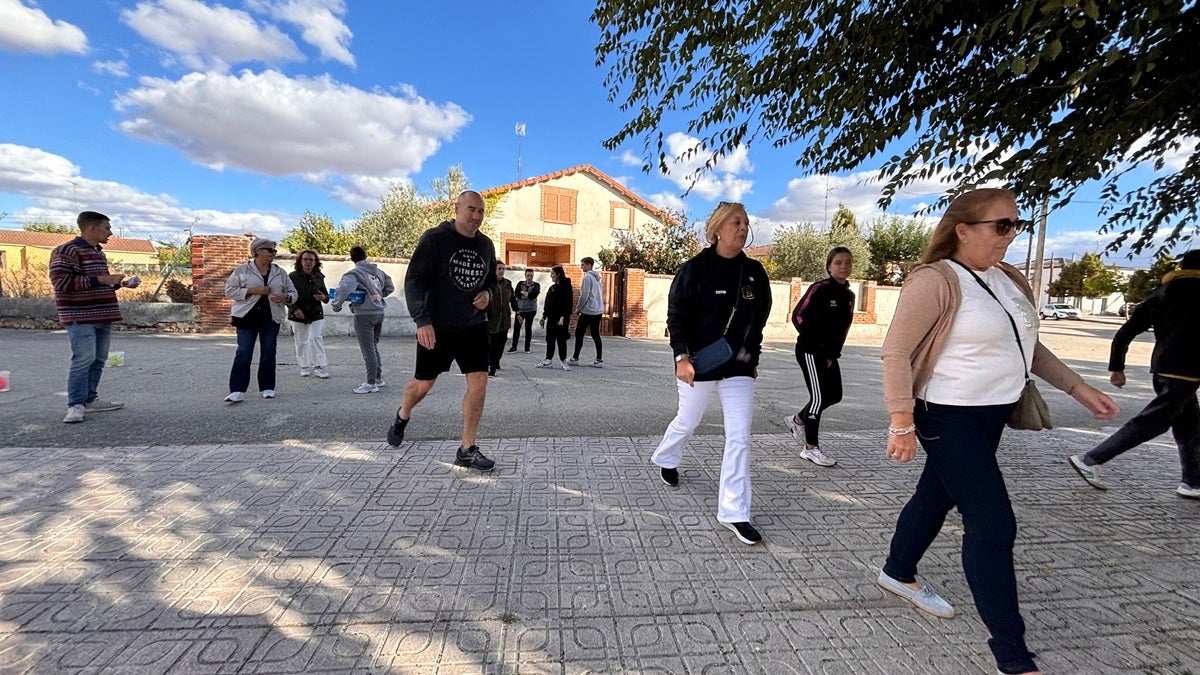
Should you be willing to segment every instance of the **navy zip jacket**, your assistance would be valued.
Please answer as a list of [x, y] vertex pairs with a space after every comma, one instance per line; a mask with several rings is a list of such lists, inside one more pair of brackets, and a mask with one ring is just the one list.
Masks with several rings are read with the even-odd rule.
[[[762, 264], [742, 253], [731, 259], [723, 258], [710, 246], [686, 262], [675, 275], [668, 297], [667, 325], [674, 354], [692, 354], [714, 342], [724, 334], [735, 354], [734, 358], [713, 372], [696, 376], [696, 381], [711, 381], [737, 376], [752, 376], [759, 361], [764, 328], [770, 312], [772, 301], [769, 281]], [[725, 329], [736, 302], [737, 309], [727, 333]]]
[[409, 312], [418, 327], [432, 325], [436, 328], [455, 329], [488, 323], [488, 308], [477, 309], [472, 305], [475, 295], [485, 290], [494, 295], [496, 290], [494, 243], [480, 231], [471, 239], [456, 232], [452, 221], [446, 221], [422, 234], [412, 254], [404, 283], [404, 291]]
[[1136, 307], [1124, 325], [1117, 332], [1112, 341], [1108, 371], [1113, 372], [1124, 371], [1128, 347], [1135, 337], [1150, 328], [1154, 327], [1155, 343], [1150, 364], [1150, 372], [1161, 375], [1200, 379], [1200, 278], [1200, 270], [1174, 271], [1164, 277], [1163, 284], [1145, 301]]
[[809, 286], [792, 312], [792, 323], [798, 332], [797, 347], [803, 352], [819, 358], [838, 359], [852, 322], [856, 295], [849, 289], [849, 285], [840, 283], [830, 276]]

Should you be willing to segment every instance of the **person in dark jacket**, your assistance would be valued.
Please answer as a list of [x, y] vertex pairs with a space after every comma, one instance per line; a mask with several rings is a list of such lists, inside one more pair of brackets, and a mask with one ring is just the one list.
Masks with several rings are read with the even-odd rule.
[[507, 334], [512, 322], [512, 314], [517, 308], [513, 293], [512, 283], [504, 277], [506, 266], [503, 261], [495, 261], [496, 291], [490, 300], [488, 312], [488, 326], [490, 345], [488, 374], [493, 377], [500, 368], [499, 363], [507, 343]]
[[424, 232], [412, 253], [404, 284], [404, 290], [408, 308], [417, 327], [417, 351], [414, 377], [406, 385], [401, 406], [388, 430], [387, 441], [393, 447], [401, 444], [414, 407], [427, 396], [440, 374], [449, 371], [452, 362], [456, 361], [467, 382], [462, 406], [463, 416], [462, 435], [454, 464], [489, 472], [496, 463], [484, 455], [476, 444], [476, 437], [486, 397], [488, 356], [487, 308], [496, 288], [494, 244], [480, 229], [485, 212], [483, 198], [475, 191], [463, 191], [456, 200], [454, 218]]
[[1166, 275], [1161, 286], [1144, 302], [1138, 305], [1113, 338], [1109, 360], [1110, 382], [1118, 388], [1126, 384], [1125, 359], [1129, 345], [1135, 337], [1150, 328], [1154, 329], [1155, 343], [1151, 358], [1150, 370], [1156, 395], [1147, 406], [1112, 435], [1089, 452], [1069, 457], [1070, 464], [1089, 484], [1098, 489], [1107, 489], [1100, 477], [1098, 467], [1128, 450], [1152, 439], [1170, 429], [1177, 444], [1181, 466], [1181, 481], [1176, 491], [1180, 497], [1200, 500], [1200, 406], [1197, 396], [1200, 377], [1200, 248], [1183, 254], [1180, 259], [1180, 269]]
[[787, 416], [784, 421], [796, 441], [805, 445], [799, 456], [823, 467], [835, 466], [836, 460], [825, 455], [819, 444], [818, 433], [822, 411], [842, 400], [843, 388], [838, 360], [852, 321], [856, 295], [850, 290], [848, 281], [853, 269], [853, 254], [847, 247], [839, 246], [828, 251], [826, 267], [829, 277], [810, 285], [792, 312], [792, 322], [798, 333], [795, 351], [810, 397], [809, 403], [794, 415]]
[[[761, 534], [750, 524], [751, 486], [749, 471], [749, 445], [755, 383], [763, 336], [772, 302], [769, 280], [763, 266], [743, 253], [749, 229], [748, 216], [742, 204], [722, 202], [708, 218], [704, 232], [710, 245], [685, 263], [675, 275], [668, 297], [667, 323], [675, 364], [679, 408], [650, 460], [660, 468], [660, 478], [669, 487], [679, 486], [679, 467], [684, 447], [699, 424], [713, 392], [719, 394], [724, 420], [725, 442], [718, 495], [717, 521], [734, 532], [740, 541], [750, 546], [761, 541]], [[727, 360], [699, 374], [691, 357], [719, 340], [725, 340], [732, 355]]]
[[508, 351], [516, 352], [522, 326], [525, 330], [525, 344], [524, 351], [527, 353], [531, 351], [531, 342], [533, 330], [533, 320], [537, 313], [537, 300], [540, 293], [540, 284], [534, 280], [534, 271], [527, 268], [524, 272], [524, 281], [519, 281], [514, 290], [514, 298], [517, 305], [517, 314], [514, 321], [512, 345]]
[[322, 333], [323, 325], [323, 303], [329, 299], [318, 255], [314, 250], [309, 249], [301, 252], [296, 259], [293, 271], [288, 274], [299, 296], [295, 303], [288, 305], [288, 317], [291, 323], [300, 377], [307, 377], [313, 374], [322, 379], [328, 379], [328, 361]]
[[556, 265], [551, 270], [552, 283], [545, 296], [541, 324], [546, 330], [546, 358], [537, 366], [545, 368], [556, 367], [553, 358], [556, 345], [559, 357], [557, 365], [564, 371], [572, 370], [567, 362], [566, 352], [569, 335], [569, 323], [573, 305], [573, 290], [570, 278], [566, 276], [563, 267]]

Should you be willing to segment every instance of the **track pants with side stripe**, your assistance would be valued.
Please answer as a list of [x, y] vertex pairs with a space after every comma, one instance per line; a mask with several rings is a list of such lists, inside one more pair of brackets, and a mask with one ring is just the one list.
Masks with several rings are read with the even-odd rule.
[[829, 360], [806, 353], [797, 346], [796, 355], [798, 363], [801, 367], [806, 385], [810, 395], [810, 402], [798, 413], [804, 424], [806, 444], [815, 446], [819, 445], [818, 436], [821, 414], [823, 410], [841, 401], [843, 396], [843, 391], [840, 367], [836, 359]]

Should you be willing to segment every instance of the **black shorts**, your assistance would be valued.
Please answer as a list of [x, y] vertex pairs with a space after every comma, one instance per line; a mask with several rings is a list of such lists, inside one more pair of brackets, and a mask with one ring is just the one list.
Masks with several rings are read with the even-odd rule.
[[416, 356], [415, 379], [425, 381], [434, 380], [441, 374], [449, 371], [452, 362], [457, 362], [460, 370], [463, 374], [475, 372], [486, 372], [488, 368], [490, 341], [486, 322], [477, 325], [458, 329], [435, 329], [435, 347], [431, 350], [417, 344]]

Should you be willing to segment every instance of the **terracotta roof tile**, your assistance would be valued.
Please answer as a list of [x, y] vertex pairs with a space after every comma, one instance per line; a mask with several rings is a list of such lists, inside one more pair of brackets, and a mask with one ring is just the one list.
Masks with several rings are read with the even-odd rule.
[[[33, 232], [21, 230], [0, 230], [0, 244], [28, 246], [51, 249], [74, 238], [78, 235], [41, 232]], [[128, 252], [155, 254], [155, 249], [151, 240], [118, 237], [114, 236], [103, 246], [105, 250]]]
[[556, 172], [535, 177], [512, 183], [491, 188], [481, 191], [480, 194], [485, 196], [493, 193], [512, 190], [533, 185], [580, 172], [587, 173], [624, 196], [656, 217], [675, 221], [668, 212], [651, 204], [606, 174], [589, 164], [584, 164]]

